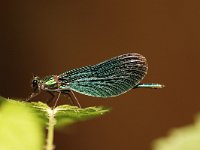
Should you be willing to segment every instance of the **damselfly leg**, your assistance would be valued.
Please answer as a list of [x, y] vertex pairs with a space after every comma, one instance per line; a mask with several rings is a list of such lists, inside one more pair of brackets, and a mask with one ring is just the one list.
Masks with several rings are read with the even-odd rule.
[[49, 104], [53, 101], [54, 101], [55, 96], [52, 92], [48, 91], [46, 92], [49, 93], [51, 96], [51, 98], [47, 100], [47, 102], [45, 103]]
[[[68, 95], [68, 98], [70, 99], [71, 105], [72, 103], [75, 107], [77, 104], [80, 109], [81, 107], [81, 106], [78, 100], [73, 92], [73, 91], [68, 90], [61, 93], [65, 94], [67, 97]], [[71, 92], [72, 94], [73, 95], [70, 94]], [[76, 104], [75, 102], [76, 100]], [[74, 97], [74, 98], [73, 99], [73, 97]], [[75, 100], [75, 101], [74, 102], [74, 100]]]
[[39, 93], [40, 92], [36, 93], [32, 93], [25, 101], [29, 101], [33, 98], [37, 96]]
[[54, 109], [56, 106], [58, 101], [61, 94], [61, 92], [59, 92], [57, 98], [53, 107]]

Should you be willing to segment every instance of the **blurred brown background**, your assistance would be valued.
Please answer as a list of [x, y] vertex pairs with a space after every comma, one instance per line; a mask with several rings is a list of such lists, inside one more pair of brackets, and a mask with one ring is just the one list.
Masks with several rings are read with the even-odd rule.
[[[100, 118], [77, 124], [56, 132], [55, 144], [57, 149], [62, 150], [68, 149], [81, 150], [150, 150], [152, 141], [158, 137], [166, 135], [169, 129], [192, 123], [194, 115], [200, 111], [199, 91], [199, 56], [200, 52], [199, 35], [200, 31], [199, 26], [199, 19], [198, 4], [191, 2], [187, 3], [182, 1], [154, 0], [103, 0], [99, 1], [85, 0], [67, 0], [29, 1], [12, 1], [0, 1], [0, 50], [1, 54], [0, 65], [1, 74], [0, 83], [0, 95], [6, 97], [21, 98], [25, 98], [31, 93], [30, 82], [33, 73], [43, 77], [50, 74], [58, 74], [71, 69], [87, 65], [95, 64], [104, 60], [124, 53], [133, 52], [141, 53], [148, 59], [149, 69], [148, 74], [143, 82], [154, 82], [166, 84], [166, 88], [160, 90], [140, 89], [135, 90], [114, 98], [104, 99], [89, 97], [84, 95], [76, 94], [80, 102], [84, 107], [96, 105], [102, 105], [114, 108], [111, 112]], [[44, 93], [35, 99], [46, 99], [48, 98]], [[65, 98], [62, 102], [67, 103]]]

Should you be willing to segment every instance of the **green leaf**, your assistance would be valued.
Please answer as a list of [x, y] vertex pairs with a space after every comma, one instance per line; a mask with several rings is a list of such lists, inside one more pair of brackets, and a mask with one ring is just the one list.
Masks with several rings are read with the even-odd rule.
[[60, 105], [53, 109], [46, 104], [41, 102], [28, 102], [17, 100], [8, 99], [2, 98], [0, 96], [0, 103], [7, 101], [11, 103], [16, 104], [24, 105], [24, 106], [32, 108], [32, 111], [36, 114], [40, 121], [44, 126], [46, 126], [49, 120], [49, 116], [53, 115], [56, 120], [56, 127], [60, 127], [74, 123], [79, 122], [77, 121], [82, 121], [90, 119], [101, 116], [107, 112], [111, 111], [110, 110], [110, 108], [108, 108], [101, 106], [95, 107], [97, 106], [92, 107], [82, 108], [76, 107], [78, 106], [64, 105]]
[[34, 109], [35, 108], [38, 115], [39, 116], [48, 123], [49, 117], [49, 116], [53, 115], [56, 120], [56, 127], [60, 127], [74, 123], [80, 121], [82, 121], [94, 118], [102, 115], [109, 111], [111, 109], [104, 107], [94, 107], [80, 108], [76, 106], [66, 105], [57, 106], [57, 107], [53, 109], [51, 108], [47, 105], [41, 102], [32, 102], [31, 105]]
[[[53, 142], [54, 136], [54, 127], [62, 127], [80, 121], [88, 120], [89, 119], [100, 116], [104, 114], [110, 110], [109, 108], [101, 107], [96, 107], [80, 108], [76, 106], [64, 105], [59, 106], [55, 108], [50, 108], [47, 104], [40, 102], [27, 102], [8, 99], [3, 99], [5, 98], [0, 97], [0, 104], [2, 104], [2, 108], [0, 112], [0, 118], [2, 123], [0, 125], [0, 150], [38, 150], [42, 149], [43, 137], [43, 131], [44, 127], [47, 127], [47, 137], [46, 150], [53, 150], [54, 148]], [[8, 143], [12, 142], [12, 144]]]
[[69, 124], [90, 119], [100, 116], [104, 114], [110, 110], [109, 108], [101, 107], [94, 107], [80, 108], [76, 106], [64, 105], [60, 106], [59, 106], [54, 109], [55, 113], [55, 118], [57, 122], [57, 127], [60, 126], [69, 125]]
[[175, 129], [171, 131], [168, 137], [162, 138], [161, 138], [157, 140], [153, 143], [153, 150], [200, 150], [200, 114], [197, 118], [195, 123], [194, 124], [179, 128]]
[[23, 103], [11, 100], [7, 101], [1, 97], [0, 98], [1, 105], [0, 112], [0, 150], [41, 150], [43, 149], [44, 141], [44, 131], [40, 122], [38, 118], [30, 107], [25, 107], [27, 106]]

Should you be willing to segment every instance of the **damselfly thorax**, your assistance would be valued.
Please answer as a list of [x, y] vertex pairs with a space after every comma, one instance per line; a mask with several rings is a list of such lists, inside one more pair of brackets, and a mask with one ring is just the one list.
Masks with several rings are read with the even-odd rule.
[[52, 75], [45, 77], [44, 80], [40, 80], [40, 86], [41, 90], [52, 91], [56, 91], [61, 90], [59, 88], [61, 85], [62, 84], [60, 80], [59, 82], [59, 76], [55, 75]]

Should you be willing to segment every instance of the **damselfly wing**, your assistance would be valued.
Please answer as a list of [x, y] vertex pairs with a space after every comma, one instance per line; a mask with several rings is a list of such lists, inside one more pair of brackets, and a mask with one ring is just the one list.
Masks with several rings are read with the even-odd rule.
[[142, 55], [135, 53], [130, 53], [122, 55], [110, 59], [95, 65], [88, 66], [68, 71], [58, 76], [58, 80], [62, 82], [59, 88], [60, 90], [64, 90], [66, 89], [75, 91], [79, 93], [91, 96], [100, 97], [104, 97], [102, 98], [117, 96], [126, 92], [133, 88], [139, 84], [146, 74], [148, 68], [146, 59]]

